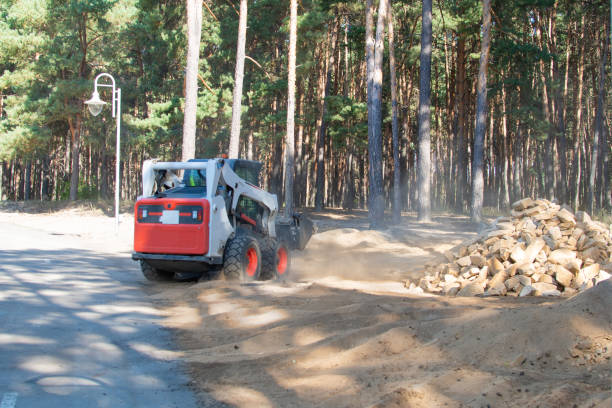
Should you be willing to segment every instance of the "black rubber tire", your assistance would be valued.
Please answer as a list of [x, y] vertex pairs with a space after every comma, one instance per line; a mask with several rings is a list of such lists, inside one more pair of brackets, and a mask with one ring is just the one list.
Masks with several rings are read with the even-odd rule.
[[[263, 280], [287, 278], [290, 270], [290, 261], [291, 259], [288, 247], [283, 243], [269, 237], [266, 237], [260, 240], [262, 256], [262, 268], [260, 278]], [[281, 252], [284, 252], [284, 257], [281, 261]]]
[[165, 281], [169, 281], [173, 279], [174, 275], [172, 272], [165, 271], [157, 269], [153, 267], [143, 260], [140, 260], [140, 265], [142, 273], [147, 280], [157, 282]]
[[260, 244], [262, 259], [262, 265], [260, 277], [261, 280], [268, 280], [276, 278], [275, 270], [276, 262], [276, 249], [277, 241], [269, 237], [265, 237], [259, 240]]
[[226, 279], [230, 280], [253, 281], [259, 279], [261, 272], [261, 261], [262, 257], [260, 247], [257, 240], [252, 236], [244, 234], [238, 234], [228, 241], [226, 246], [224, 255], [223, 272]]

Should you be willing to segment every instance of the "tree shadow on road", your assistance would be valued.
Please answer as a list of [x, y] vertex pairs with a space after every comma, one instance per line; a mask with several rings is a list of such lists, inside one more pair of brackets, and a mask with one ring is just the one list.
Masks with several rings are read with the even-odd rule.
[[45, 406], [148, 407], [157, 406], [197, 406], [185, 384], [189, 382], [179, 362], [181, 355], [174, 348], [167, 330], [159, 325], [165, 314], [151, 305], [142, 292], [142, 278], [136, 264], [126, 257], [79, 249], [53, 250], [28, 250], [0, 251], [2, 262], [0, 266], [0, 373], [0, 389], [19, 392], [19, 406], [38, 406], [33, 401], [45, 401]]

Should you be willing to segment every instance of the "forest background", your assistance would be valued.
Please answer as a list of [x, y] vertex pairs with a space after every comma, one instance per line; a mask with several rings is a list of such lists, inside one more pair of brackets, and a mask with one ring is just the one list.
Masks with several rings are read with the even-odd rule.
[[[83, 103], [91, 94], [96, 73], [111, 72], [122, 89], [121, 199], [134, 200], [141, 192], [141, 163], [147, 158], [180, 161], [185, 94], [186, 8], [184, 0], [1, 0], [0, 5], [0, 200], [68, 200], [71, 180], [78, 199], [111, 198], [114, 187], [115, 125], [107, 108], [99, 118], [90, 116]], [[610, 82], [606, 70], [609, 63], [610, 7], [606, 1], [535, 0], [491, 1], [491, 14], [482, 163], [484, 206], [502, 209], [523, 196], [549, 198], [579, 208], [609, 212], [612, 207], [610, 111], [606, 104]], [[471, 207], [479, 66], [484, 32], [483, 2], [474, 0], [402, 1], [391, 1], [397, 96], [399, 204], [402, 210], [419, 210], [419, 127], [420, 89], [425, 89], [421, 72], [424, 6], [432, 9], [430, 88], [430, 163], [420, 172], [428, 172], [432, 208], [467, 212]], [[366, 57], [366, 1], [302, 0], [298, 3], [294, 205], [304, 207], [367, 208], [369, 194], [368, 91]], [[264, 162], [263, 186], [283, 198], [283, 160], [287, 110], [287, 60], [289, 44], [289, 1], [278, 0], [249, 1], [242, 111], [240, 156]], [[196, 157], [215, 157], [228, 151], [239, 13], [238, 0], [203, 0], [197, 103]], [[382, 85], [382, 190], [387, 208], [391, 208], [394, 189], [393, 120], [392, 93], [389, 71], [385, 70]], [[389, 41], [385, 41], [383, 60], [389, 64]]]

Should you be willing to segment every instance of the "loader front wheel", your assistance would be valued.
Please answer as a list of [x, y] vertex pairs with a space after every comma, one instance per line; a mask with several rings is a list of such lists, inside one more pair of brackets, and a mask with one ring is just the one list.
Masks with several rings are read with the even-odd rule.
[[173, 279], [174, 274], [171, 272], [161, 270], [153, 267], [143, 260], [140, 260], [140, 265], [142, 273], [147, 280], [152, 281], [158, 282], [163, 281], [169, 281]]
[[249, 235], [240, 234], [229, 240], [225, 249], [223, 268], [225, 279], [232, 280], [252, 281], [259, 279], [261, 271], [261, 261], [262, 257], [260, 248], [256, 239]]

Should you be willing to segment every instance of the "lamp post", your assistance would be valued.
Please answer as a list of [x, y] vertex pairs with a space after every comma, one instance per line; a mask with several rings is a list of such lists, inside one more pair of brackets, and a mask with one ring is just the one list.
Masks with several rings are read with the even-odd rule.
[[[121, 95], [121, 89], [115, 87], [115, 80], [109, 73], [101, 73], [96, 76], [94, 83], [94, 91], [91, 98], [84, 103], [88, 105], [90, 113], [94, 116], [100, 114], [106, 102], [101, 100], [98, 91], [98, 87], [105, 87], [112, 88], [112, 104], [111, 108], [112, 117], [116, 118], [116, 157], [115, 186], [115, 216], [116, 232], [118, 232], [119, 224], [119, 203], [120, 181], [120, 117]], [[111, 84], [98, 84], [98, 80], [103, 77], [110, 78]]]

